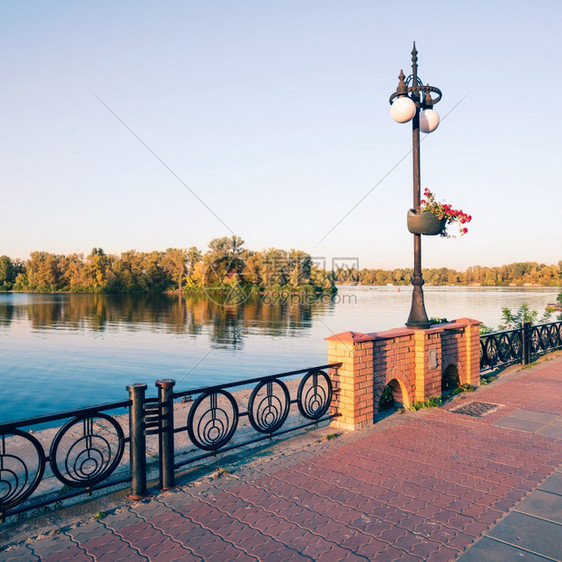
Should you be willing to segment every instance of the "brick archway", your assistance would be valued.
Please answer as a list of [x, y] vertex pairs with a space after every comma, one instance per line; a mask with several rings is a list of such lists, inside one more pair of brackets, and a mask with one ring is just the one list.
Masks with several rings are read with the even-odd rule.
[[442, 392], [449, 391], [454, 389], [460, 385], [460, 380], [459, 371], [456, 364], [451, 363], [444, 369], [442, 377]]
[[377, 387], [374, 398], [374, 414], [378, 413], [380, 400], [385, 386], [390, 386], [395, 401], [402, 403], [405, 408], [409, 408], [413, 402], [413, 391], [412, 386], [405, 376], [400, 374], [388, 375], [384, 387]]

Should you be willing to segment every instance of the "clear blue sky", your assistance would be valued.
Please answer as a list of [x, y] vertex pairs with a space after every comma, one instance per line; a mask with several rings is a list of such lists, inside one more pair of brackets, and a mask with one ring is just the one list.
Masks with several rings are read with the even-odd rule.
[[[559, 0], [449, 2], [381, 2], [374, 0], [253, 0], [132, 2], [3, 1], [0, 6], [0, 169], [1, 189], [0, 254], [27, 259], [30, 250], [88, 253], [95, 245], [111, 253], [207, 245], [212, 238], [236, 232], [252, 250], [271, 247], [303, 249], [318, 257], [359, 257], [361, 267], [411, 267], [413, 237], [406, 231], [405, 216], [412, 200], [411, 157], [407, 157], [321, 244], [320, 239], [407, 154], [411, 147], [411, 128], [391, 121], [388, 102], [401, 68], [408, 74], [412, 41], [417, 41], [421, 80], [442, 88], [441, 126], [422, 143], [422, 185], [474, 216], [468, 236], [453, 240], [424, 237], [423, 266], [460, 268], [524, 261], [555, 263], [562, 258], [560, 137], [562, 76], [560, 71], [562, 4]], [[219, 217], [219, 221], [95, 97], [104, 101]]]

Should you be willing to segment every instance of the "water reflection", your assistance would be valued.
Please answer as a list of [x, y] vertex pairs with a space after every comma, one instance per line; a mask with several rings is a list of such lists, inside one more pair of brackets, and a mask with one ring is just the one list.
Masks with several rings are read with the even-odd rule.
[[335, 301], [325, 296], [321, 299], [293, 299], [271, 303], [259, 296], [252, 296], [245, 303], [221, 305], [201, 294], [184, 296], [176, 295], [77, 295], [73, 294], [55, 295], [35, 295], [9, 294], [0, 296], [0, 326], [7, 329], [15, 321], [28, 322], [33, 331], [61, 330], [100, 333], [119, 330], [161, 332], [196, 337], [203, 334], [208, 334], [212, 343], [219, 348], [241, 349], [248, 335], [261, 335], [277, 337], [295, 337], [310, 329], [314, 313], [326, 313], [334, 309]]

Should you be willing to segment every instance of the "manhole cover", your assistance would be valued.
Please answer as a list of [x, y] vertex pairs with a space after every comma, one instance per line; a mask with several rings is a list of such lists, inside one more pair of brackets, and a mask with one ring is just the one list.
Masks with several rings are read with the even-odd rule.
[[497, 404], [483, 402], [473, 401], [468, 403], [467, 403], [450, 410], [450, 412], [467, 415], [475, 417], [482, 417], [491, 413], [499, 408], [501, 406]]

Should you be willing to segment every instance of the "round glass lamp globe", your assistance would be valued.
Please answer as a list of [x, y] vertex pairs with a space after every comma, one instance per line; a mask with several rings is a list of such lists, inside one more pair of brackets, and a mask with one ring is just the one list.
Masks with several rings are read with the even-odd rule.
[[416, 111], [416, 107], [414, 102], [410, 98], [405, 96], [402, 96], [395, 99], [392, 104], [390, 110], [391, 116], [396, 122], [401, 123], [405, 123], [411, 120], [414, 116]]
[[420, 124], [420, 128], [423, 133], [430, 133], [436, 130], [438, 126], [440, 121], [438, 113], [432, 109], [426, 109], [420, 113], [420, 118], [419, 116]]

